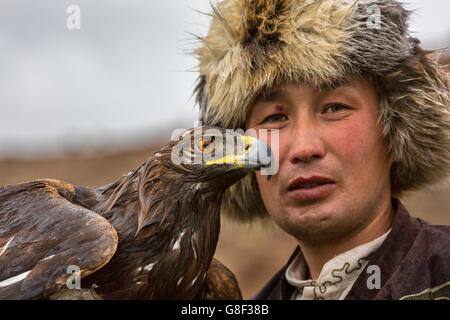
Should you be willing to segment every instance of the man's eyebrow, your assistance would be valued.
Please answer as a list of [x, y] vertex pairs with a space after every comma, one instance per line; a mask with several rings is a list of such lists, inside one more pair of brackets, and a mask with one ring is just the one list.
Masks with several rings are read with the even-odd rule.
[[[255, 102], [269, 102], [277, 100], [285, 100], [288, 98], [288, 94], [286, 92], [285, 88], [281, 87], [277, 87], [270, 89], [264, 88], [258, 95], [255, 100]], [[318, 91], [326, 91], [330, 92], [337, 89], [342, 86], [348, 85], [350, 82], [347, 78], [343, 78], [319, 85], [316, 89]]]
[[332, 81], [328, 83], [325, 83], [318, 87], [317, 90], [324, 91], [332, 91], [337, 89], [340, 87], [345, 86], [350, 84], [350, 83], [349, 79], [343, 78], [344, 79], [340, 79]]
[[284, 90], [280, 88], [275, 88], [277, 89], [269, 90], [264, 90], [257, 96], [256, 101], [267, 102], [273, 101], [276, 100], [282, 100], [287, 98], [288, 96], [285, 90]]

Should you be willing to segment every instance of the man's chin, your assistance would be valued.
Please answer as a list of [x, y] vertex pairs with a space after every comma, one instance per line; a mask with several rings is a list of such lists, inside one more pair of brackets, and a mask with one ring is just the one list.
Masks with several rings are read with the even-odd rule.
[[323, 208], [303, 208], [295, 208], [295, 210], [289, 210], [283, 215], [283, 219], [278, 219], [277, 224], [285, 231], [297, 239], [310, 242], [319, 242], [330, 241], [343, 235], [348, 227], [349, 221], [335, 210]]

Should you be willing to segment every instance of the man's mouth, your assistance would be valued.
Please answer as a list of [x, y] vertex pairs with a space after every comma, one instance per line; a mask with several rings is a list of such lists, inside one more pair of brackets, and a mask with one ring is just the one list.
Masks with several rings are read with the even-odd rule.
[[317, 176], [313, 176], [308, 178], [300, 177], [299, 177], [290, 182], [288, 186], [288, 191], [289, 191], [300, 188], [302, 189], [307, 188], [312, 188], [325, 184], [334, 183], [334, 181], [333, 180], [326, 177]]
[[329, 178], [320, 176], [314, 176], [307, 178], [303, 177], [299, 177], [294, 179], [288, 185], [288, 194], [292, 197], [302, 201], [311, 200], [315, 200], [326, 196], [334, 189], [335, 185], [335, 181]]

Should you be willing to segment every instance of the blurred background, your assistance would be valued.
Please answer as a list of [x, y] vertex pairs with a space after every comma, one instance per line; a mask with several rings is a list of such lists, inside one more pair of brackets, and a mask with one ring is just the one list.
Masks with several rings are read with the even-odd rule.
[[[162, 1], [126, 0], [0, 0], [0, 185], [11, 184], [42, 178], [53, 178], [84, 186], [99, 186], [113, 181], [143, 163], [156, 148], [166, 143], [174, 129], [193, 127], [198, 114], [192, 95], [197, 75], [195, 58], [188, 54], [198, 45], [193, 35], [206, 35], [210, 18], [201, 12], [210, 12], [210, 0], [168, 0]], [[245, 299], [254, 295], [285, 262], [295, 247], [295, 241], [271, 224], [238, 225], [225, 219], [216, 255], [237, 275]], [[427, 49], [440, 49], [442, 63], [450, 63], [450, 22], [448, 15], [450, 4], [448, 0], [412, 0], [407, 2], [407, 7], [414, 10], [411, 21], [411, 29]], [[450, 224], [450, 187], [443, 185], [407, 195], [403, 200], [413, 215], [437, 224]]]

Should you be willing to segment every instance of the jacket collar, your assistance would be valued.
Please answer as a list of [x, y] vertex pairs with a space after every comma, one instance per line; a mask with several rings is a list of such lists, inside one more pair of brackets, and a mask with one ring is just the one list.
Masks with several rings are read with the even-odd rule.
[[[398, 199], [391, 199], [395, 214], [392, 230], [382, 245], [372, 256], [369, 260], [364, 271], [359, 276], [345, 300], [368, 300], [375, 299], [379, 296], [383, 296], [383, 290], [388, 290], [388, 286], [386, 286], [390, 279], [402, 262], [412, 246], [420, 230], [420, 222], [409, 215], [407, 210]], [[367, 283], [368, 279], [372, 273], [367, 273], [367, 268], [372, 265], [379, 267], [381, 277], [380, 289], [369, 289]]]

